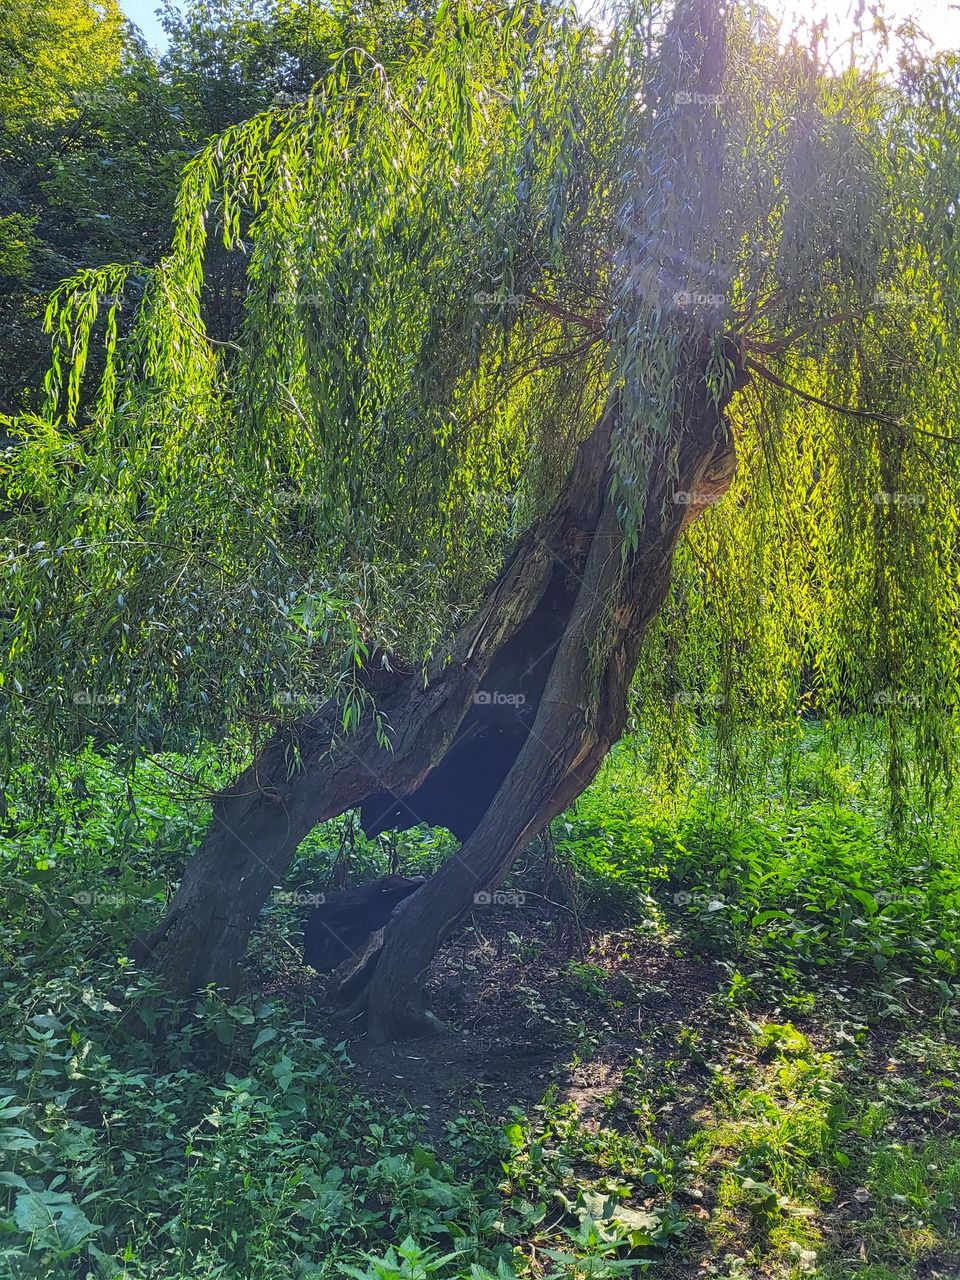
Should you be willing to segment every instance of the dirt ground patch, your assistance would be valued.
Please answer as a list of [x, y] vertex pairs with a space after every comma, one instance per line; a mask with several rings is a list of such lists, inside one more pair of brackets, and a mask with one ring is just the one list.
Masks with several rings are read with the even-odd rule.
[[429, 1001], [449, 1033], [403, 1044], [375, 1045], [362, 1035], [348, 1038], [348, 1050], [364, 1091], [392, 1106], [426, 1110], [429, 1138], [442, 1144], [446, 1124], [477, 1100], [494, 1115], [505, 1115], [511, 1106], [534, 1106], [552, 1084], [562, 1100], [574, 1102], [586, 1124], [598, 1124], [606, 1111], [604, 1102], [619, 1086], [622, 1076], [653, 1028], [664, 1031], [703, 1021], [706, 999], [717, 990], [723, 975], [712, 963], [674, 955], [664, 943], [637, 929], [585, 937], [582, 957], [548, 921], [526, 926], [521, 940], [510, 917], [485, 915], [482, 924], [470, 924], [444, 947], [433, 966], [428, 985]]

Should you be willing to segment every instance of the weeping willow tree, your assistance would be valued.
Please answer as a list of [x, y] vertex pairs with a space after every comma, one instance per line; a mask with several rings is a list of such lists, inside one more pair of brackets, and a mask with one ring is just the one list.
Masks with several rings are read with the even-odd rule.
[[[820, 39], [783, 45], [763, 11], [701, 0], [633, 6], [600, 34], [567, 9], [464, 3], [442, 6], [421, 49], [387, 68], [371, 49], [346, 49], [305, 101], [285, 102], [216, 138], [184, 171], [171, 253], [155, 267], [113, 266], [64, 282], [47, 312], [54, 353], [41, 408], [6, 427], [20, 442], [4, 455], [3, 689], [6, 750], [51, 761], [94, 733], [115, 742], [125, 760], [169, 746], [169, 728], [241, 747], [250, 763], [212, 800], [213, 821], [147, 951], [173, 989], [234, 984], [254, 918], [314, 825], [358, 806], [368, 833], [424, 821], [451, 827], [462, 848], [399, 909], [353, 990], [375, 1037], [413, 1035], [430, 1025], [420, 987], [439, 944], [479, 891], [497, 887], [519, 850], [590, 783], [635, 706], [670, 746], [693, 714], [718, 705], [732, 762], [741, 727], [874, 711], [886, 736], [894, 797], [949, 783], [957, 675], [958, 263], [954, 224], [960, 180], [957, 60], [904, 44], [897, 75], [825, 59]], [[204, 323], [204, 259], [213, 238], [245, 260], [244, 324], [229, 342], [211, 340]]]

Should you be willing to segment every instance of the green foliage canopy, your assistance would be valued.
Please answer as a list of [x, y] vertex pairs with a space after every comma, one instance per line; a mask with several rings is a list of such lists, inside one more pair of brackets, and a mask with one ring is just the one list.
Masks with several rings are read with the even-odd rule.
[[[716, 95], [687, 92], [682, 40], [700, 29], [697, 5], [630, 8], [603, 37], [568, 10], [462, 4], [443, 6], [410, 54], [385, 66], [375, 51], [345, 44], [305, 101], [282, 102], [219, 135], [183, 171], [170, 253], [151, 270], [131, 321], [127, 265], [82, 272], [58, 288], [46, 316], [54, 353], [42, 410], [7, 424], [23, 442], [4, 454], [2, 668], [7, 746], [58, 752], [98, 728], [120, 739], [131, 757], [165, 741], [163, 726], [211, 737], [239, 730], [245, 742], [298, 707], [339, 691], [348, 725], [359, 715], [358, 664], [374, 653], [414, 666], [437, 651], [483, 595], [513, 537], [550, 503], [574, 449], [615, 394], [622, 404], [613, 471], [628, 544], [645, 503], [645, 467], [667, 438], [677, 372], [692, 340], [712, 346], [707, 375], [718, 389], [731, 374], [721, 338], [734, 334], [753, 377], [730, 411], [740, 465], [731, 493], [691, 529], [678, 560], [674, 591], [642, 662], [638, 694], [660, 741], [676, 747], [702, 706], [722, 706], [725, 744], [736, 757], [736, 724], [791, 725], [802, 712], [883, 711], [894, 784], [904, 786], [913, 760], [928, 784], [949, 772], [957, 667], [957, 253], [953, 231], [960, 177], [957, 58], [904, 48], [895, 77], [824, 61], [820, 43], [779, 45], [773, 22], [754, 8], [729, 7]], [[245, 263], [244, 321], [234, 340], [211, 340], [204, 312], [204, 265], [213, 237]], [[97, 386], [83, 380], [93, 347], [105, 353]]]

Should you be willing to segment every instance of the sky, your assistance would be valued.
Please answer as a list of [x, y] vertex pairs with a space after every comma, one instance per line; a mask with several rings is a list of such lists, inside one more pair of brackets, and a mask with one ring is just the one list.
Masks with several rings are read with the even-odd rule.
[[165, 48], [167, 43], [166, 38], [156, 18], [155, 11], [158, 6], [158, 0], [119, 0], [120, 7], [129, 19], [131, 19], [140, 29], [151, 47]]
[[[894, 23], [912, 17], [916, 18], [920, 27], [938, 49], [960, 49], [960, 0], [886, 0], [881, 7], [887, 20]], [[768, 6], [771, 12], [784, 14], [787, 29], [799, 18], [806, 23], [828, 17], [830, 30], [841, 38], [855, 26], [855, 16], [861, 5], [854, 0], [809, 0], [805, 3], [794, 0], [773, 0]], [[871, 0], [867, 0], [866, 9], [868, 13], [873, 6]]]
[[[883, 7], [888, 17], [894, 20], [916, 15], [922, 28], [939, 48], [960, 48], [960, 0], [887, 0]], [[858, 6], [855, 0], [769, 0], [768, 6], [772, 12], [782, 13], [788, 27], [797, 16], [804, 21], [819, 20], [826, 15], [830, 20], [830, 28], [839, 35], [852, 29], [852, 16]], [[151, 46], [163, 48], [167, 42], [155, 15], [157, 0], [119, 0], [122, 9], [140, 28]], [[600, 7], [596, 0], [583, 0], [580, 7], [585, 11]]]

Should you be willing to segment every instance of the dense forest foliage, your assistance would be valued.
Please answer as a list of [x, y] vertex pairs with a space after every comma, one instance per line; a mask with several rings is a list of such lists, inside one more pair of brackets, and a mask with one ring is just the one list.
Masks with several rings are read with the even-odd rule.
[[8, 0], [0, 14], [0, 992], [0, 1280], [341, 1280], [610, 1280], [617, 1276], [952, 1280], [960, 1275], [960, 813], [955, 784], [959, 639], [960, 55], [861, 5], [844, 26], [783, 30], [775, 5], [647, 0], [587, 13], [563, 3], [196, 0], [163, 8], [164, 49], [152, 51], [115, 0]]
[[[12, 0], [4, 9], [4, 39], [0, 59], [0, 126], [2, 130], [2, 219], [0, 223], [0, 277], [2, 281], [0, 409], [8, 414], [21, 408], [39, 389], [49, 361], [49, 343], [41, 328], [49, 296], [60, 280], [110, 262], [154, 265], [169, 244], [180, 171], [210, 137], [282, 100], [300, 98], [328, 68], [331, 54], [342, 50], [344, 39], [399, 48], [425, 27], [414, 6], [393, 14], [385, 4], [373, 14], [354, 6], [340, 12], [321, 5], [249, 3], [168, 5], [162, 11], [166, 45], [161, 56], [151, 52], [114, 2]], [[211, 314], [222, 336], [230, 332], [239, 284], [224, 263], [210, 278]]]

